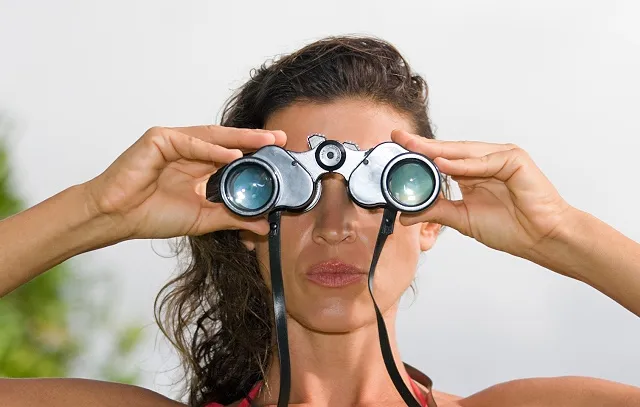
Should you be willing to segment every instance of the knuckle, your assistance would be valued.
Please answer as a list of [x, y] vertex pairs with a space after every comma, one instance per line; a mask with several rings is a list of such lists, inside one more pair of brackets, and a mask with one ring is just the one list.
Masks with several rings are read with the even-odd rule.
[[244, 138], [245, 137], [250, 137], [256, 134], [255, 130], [246, 128], [242, 128], [244, 129], [240, 129], [239, 136]]
[[214, 124], [204, 125], [205, 130], [215, 133], [219, 132], [222, 128], [222, 126]]
[[166, 139], [168, 135], [168, 129], [163, 127], [158, 126], [154, 126], [149, 129], [144, 133], [143, 138], [146, 141], [150, 143], [156, 143], [162, 141]]
[[516, 148], [510, 151], [512, 155], [511, 155], [513, 162], [520, 164], [523, 164], [527, 162], [531, 161], [531, 159], [529, 155], [524, 149], [520, 148]]
[[514, 149], [513, 150], [517, 157], [526, 158], [529, 156], [527, 152], [523, 149], [519, 147]]
[[158, 137], [156, 136], [163, 133], [165, 129], [163, 127], [159, 126], [154, 126], [150, 128], [144, 133], [143, 137], [149, 138]]
[[502, 145], [509, 150], [517, 150], [521, 148], [516, 144], [512, 143], [511, 143], [507, 143]]
[[[197, 146], [196, 139], [192, 137], [186, 137], [185, 139], [181, 140], [187, 152], [192, 156], [194, 155], [197, 150], [198, 144]], [[179, 144], [181, 143], [176, 143]]]

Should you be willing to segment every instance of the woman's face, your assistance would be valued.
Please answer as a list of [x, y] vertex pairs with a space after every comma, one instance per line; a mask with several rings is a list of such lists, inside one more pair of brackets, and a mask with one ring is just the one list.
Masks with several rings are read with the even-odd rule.
[[[281, 230], [281, 259], [287, 310], [290, 316], [303, 326], [315, 331], [337, 333], [352, 331], [364, 325], [375, 323], [375, 315], [367, 285], [367, 277], [382, 216], [382, 209], [363, 209], [349, 199], [344, 178], [337, 174], [327, 174], [322, 180], [322, 195], [316, 206], [306, 213], [296, 214], [285, 212], [282, 217]], [[265, 125], [266, 129], [283, 130], [287, 135], [286, 149], [296, 151], [308, 151], [307, 136], [313, 133], [323, 133], [328, 139], [355, 142], [362, 151], [389, 140], [392, 130], [398, 128], [414, 132], [412, 124], [394, 110], [386, 106], [358, 100], [342, 100], [327, 104], [295, 104], [273, 114]], [[409, 286], [414, 277], [420, 252], [429, 249], [436, 240], [439, 225], [419, 224], [405, 227], [396, 222], [394, 232], [387, 240], [378, 263], [374, 281], [374, 295], [382, 313], [396, 305], [402, 294]], [[250, 248], [255, 248], [265, 281], [270, 287], [268, 243], [267, 238], [243, 234], [245, 242]]]

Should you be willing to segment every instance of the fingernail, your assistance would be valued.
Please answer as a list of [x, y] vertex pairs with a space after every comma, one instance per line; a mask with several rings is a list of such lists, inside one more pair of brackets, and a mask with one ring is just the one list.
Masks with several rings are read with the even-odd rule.
[[270, 144], [271, 144], [275, 143], [276, 139], [276, 135], [271, 132], [267, 133], [265, 133], [269, 136], [271, 136], [271, 137], [268, 142]]

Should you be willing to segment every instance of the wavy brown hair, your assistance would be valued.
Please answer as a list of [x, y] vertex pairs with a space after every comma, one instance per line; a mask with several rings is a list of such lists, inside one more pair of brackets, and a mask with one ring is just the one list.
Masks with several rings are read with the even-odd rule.
[[[226, 405], [244, 397], [256, 383], [263, 378], [270, 362], [273, 346], [272, 302], [269, 291], [260, 273], [255, 252], [247, 250], [240, 240], [238, 231], [224, 230], [186, 239], [178, 246], [178, 252], [186, 262], [183, 272], [164, 286], [156, 298], [155, 309], [156, 320], [162, 331], [178, 350], [184, 371], [185, 387], [189, 405], [200, 407], [214, 401]], [[241, 128], [263, 128], [271, 114], [296, 102], [328, 103], [345, 98], [356, 98], [390, 106], [412, 121], [417, 134], [429, 138], [434, 138], [428, 114], [428, 88], [424, 79], [412, 71], [407, 61], [394, 46], [378, 38], [358, 36], [328, 37], [312, 43], [293, 53], [269, 61], [251, 72], [250, 78], [225, 104], [220, 125]], [[449, 188], [445, 182], [445, 195]]]

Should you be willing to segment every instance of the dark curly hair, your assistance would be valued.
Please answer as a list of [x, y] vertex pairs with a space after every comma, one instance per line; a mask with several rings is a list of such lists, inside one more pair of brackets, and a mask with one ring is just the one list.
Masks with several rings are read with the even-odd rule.
[[[156, 322], [180, 353], [186, 380], [184, 393], [188, 393], [188, 405], [199, 407], [214, 401], [226, 405], [244, 397], [256, 383], [264, 377], [274, 348], [271, 298], [270, 293], [259, 271], [259, 265], [254, 251], [248, 251], [239, 239], [239, 232], [226, 230], [184, 239], [177, 249], [186, 259], [185, 271], [165, 285], [156, 298], [155, 309]], [[251, 71], [251, 77], [229, 100], [223, 110], [220, 125], [241, 128], [263, 128], [271, 114], [296, 102], [330, 103], [342, 98], [356, 98], [390, 106], [412, 121], [417, 134], [427, 138], [434, 138], [428, 114], [428, 88], [424, 79], [412, 71], [407, 61], [394, 46], [377, 38], [361, 36], [341, 36], [327, 38], [314, 42], [291, 54], [274, 59]], [[449, 190], [445, 182], [445, 196]]]

